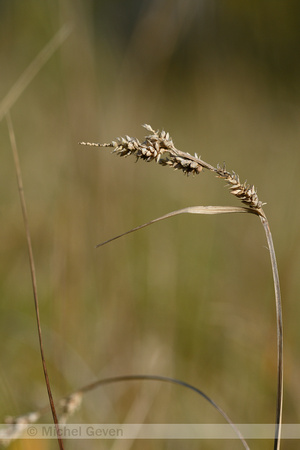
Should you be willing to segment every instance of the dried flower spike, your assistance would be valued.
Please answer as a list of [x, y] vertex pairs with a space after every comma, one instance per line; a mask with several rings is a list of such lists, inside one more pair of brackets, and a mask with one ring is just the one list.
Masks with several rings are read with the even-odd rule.
[[230, 192], [238, 198], [249, 207], [258, 210], [262, 208], [263, 204], [258, 198], [256, 190], [253, 185], [241, 184], [238, 175], [233, 172], [231, 173], [227, 171], [225, 165], [221, 168], [218, 164], [216, 168], [200, 159], [196, 153], [194, 157], [190, 153], [183, 152], [175, 148], [173, 141], [168, 132], [155, 130], [148, 124], [144, 124], [143, 127], [148, 130], [151, 134], [145, 137], [145, 139], [142, 143], [136, 138], [127, 136], [118, 138], [110, 143], [100, 144], [85, 142], [80, 142], [81, 145], [85, 145], [103, 147], [109, 147], [113, 148], [113, 153], [126, 157], [130, 155], [135, 155], [137, 159], [141, 159], [147, 162], [155, 161], [164, 166], [169, 166], [177, 170], [182, 170], [187, 176], [191, 173], [194, 175], [200, 173], [204, 168], [213, 172], [219, 177], [226, 180], [229, 184]]

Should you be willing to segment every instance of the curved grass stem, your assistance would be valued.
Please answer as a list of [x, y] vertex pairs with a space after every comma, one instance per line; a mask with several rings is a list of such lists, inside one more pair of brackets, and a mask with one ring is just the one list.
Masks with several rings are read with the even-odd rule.
[[274, 450], [279, 450], [281, 437], [282, 417], [283, 393], [283, 331], [282, 308], [280, 285], [277, 263], [273, 241], [268, 221], [265, 215], [261, 215], [260, 218], [264, 228], [268, 244], [272, 268], [275, 296], [277, 327], [277, 391], [276, 414], [276, 423], [274, 445]]

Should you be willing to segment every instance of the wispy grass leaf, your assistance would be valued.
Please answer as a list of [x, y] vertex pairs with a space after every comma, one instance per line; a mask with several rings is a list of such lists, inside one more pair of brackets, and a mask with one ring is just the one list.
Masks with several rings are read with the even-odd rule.
[[123, 233], [107, 240], [97, 245], [96, 248], [100, 247], [121, 237], [134, 232], [151, 225], [155, 223], [172, 217], [178, 215], [187, 213], [192, 214], [201, 214], [210, 215], [219, 214], [242, 213], [247, 213], [259, 215], [261, 214], [258, 211], [250, 208], [242, 207], [212, 206], [193, 206], [170, 212], [160, 217], [143, 224]]

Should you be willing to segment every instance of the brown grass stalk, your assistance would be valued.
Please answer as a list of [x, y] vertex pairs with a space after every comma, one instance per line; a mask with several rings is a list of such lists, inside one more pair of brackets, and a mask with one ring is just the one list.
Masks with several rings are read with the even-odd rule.
[[39, 309], [39, 305], [37, 287], [36, 273], [32, 245], [32, 244], [25, 197], [22, 176], [20, 163], [13, 126], [11, 119], [9, 112], [6, 116], [11, 146], [13, 155], [17, 178], [18, 187], [25, 231], [29, 256], [30, 271], [31, 275], [33, 294], [37, 325], [39, 344], [42, 364], [47, 390], [52, 414], [56, 429], [59, 446], [61, 450], [65, 449], [59, 432], [59, 425], [55, 407], [50, 384], [44, 352]]
[[[37, 287], [35, 267], [31, 241], [26, 204], [23, 185], [21, 169], [16, 142], [14, 131], [10, 115], [10, 110], [21, 95], [30, 83], [53, 54], [67, 38], [71, 34], [72, 26], [69, 24], [64, 24], [27, 67], [2, 100], [0, 104], [0, 121], [6, 116], [16, 173], [24, 224], [28, 250], [34, 300], [39, 341], [42, 364], [51, 410], [57, 433], [59, 447], [63, 449], [63, 443], [59, 433], [58, 421], [47, 370], [43, 347], [42, 335], [40, 321]], [[30, 414], [23, 417], [18, 423], [30, 422], [38, 418], [34, 415]], [[16, 422], [16, 429], [19, 424]], [[16, 431], [18, 435], [18, 428]]]

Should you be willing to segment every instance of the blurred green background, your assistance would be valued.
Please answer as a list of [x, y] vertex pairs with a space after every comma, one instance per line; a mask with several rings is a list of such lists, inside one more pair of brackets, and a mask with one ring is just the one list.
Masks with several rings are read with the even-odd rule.
[[[10, 108], [21, 163], [37, 272], [41, 320], [49, 373], [55, 400], [99, 378], [133, 373], [166, 375], [192, 383], [214, 399], [236, 423], [273, 423], [275, 416], [276, 376], [276, 324], [271, 269], [262, 225], [255, 216], [181, 216], [165, 221], [96, 250], [95, 244], [175, 209], [196, 205], [239, 205], [220, 181], [207, 172], [193, 178], [160, 166], [117, 157], [108, 151], [78, 146], [79, 141], [108, 142], [120, 135], [144, 137], [143, 123], [169, 131], [178, 149], [201, 155], [210, 164], [224, 163], [257, 188], [269, 219], [277, 253], [283, 295], [285, 362], [284, 423], [300, 422], [299, 358], [300, 354], [299, 255], [300, 244], [298, 199], [299, 188], [300, 100], [299, 28], [300, 2], [293, 0], [283, 2], [261, 1], [136, 0], [36, 1], [0, 0], [0, 112], [9, 92], [30, 63], [63, 25], [71, 24], [72, 32]], [[0, 167], [1, 264], [0, 271], [0, 416], [24, 414], [48, 403], [40, 359], [25, 235], [5, 116], [0, 123], [1, 162]], [[185, 423], [224, 422], [205, 400], [182, 388], [151, 382], [110, 385], [85, 396], [82, 407], [70, 422], [113, 423]], [[239, 442], [201, 441], [137, 442], [87, 441], [84, 447], [113, 449], [242, 448]], [[272, 441], [249, 441], [251, 448], [272, 448]], [[57, 442], [41, 441], [36, 448], [57, 448]], [[20, 441], [11, 448], [34, 448], [32, 442]], [[297, 442], [284, 441], [281, 448], [297, 448]], [[67, 448], [82, 448], [82, 442], [67, 442]]]

